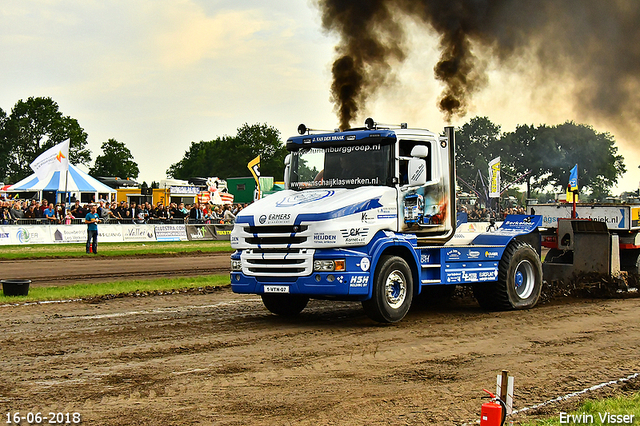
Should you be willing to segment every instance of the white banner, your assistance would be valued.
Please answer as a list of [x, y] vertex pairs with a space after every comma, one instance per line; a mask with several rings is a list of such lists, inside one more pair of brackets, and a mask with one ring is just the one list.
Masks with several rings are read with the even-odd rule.
[[14, 243], [12, 243], [10, 234], [11, 232], [15, 227], [9, 226], [0, 226], [0, 245], [10, 245]]
[[22, 245], [23, 244], [46, 244], [52, 242], [50, 230], [48, 225], [33, 225], [31, 226], [7, 226], [3, 228], [9, 231], [10, 244]]
[[98, 242], [122, 242], [124, 241], [122, 225], [118, 224], [99, 224], [98, 227]]
[[500, 198], [500, 168], [501, 166], [500, 161], [500, 157], [498, 157], [489, 162], [489, 182], [490, 186], [489, 191], [489, 198]]
[[123, 237], [124, 241], [156, 241], [154, 229], [154, 225], [138, 224], [126, 224], [122, 225], [122, 229]]
[[57, 243], [85, 243], [87, 238], [87, 225], [50, 225], [52, 226], [43, 225], [50, 229], [52, 242]]
[[155, 227], [156, 241], [184, 241], [188, 240], [186, 229], [186, 225], [156, 225]]

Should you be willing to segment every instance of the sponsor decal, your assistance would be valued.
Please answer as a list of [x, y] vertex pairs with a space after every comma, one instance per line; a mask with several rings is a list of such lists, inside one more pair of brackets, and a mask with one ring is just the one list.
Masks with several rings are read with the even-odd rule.
[[366, 237], [369, 228], [352, 228], [350, 229], [342, 229], [341, 232], [345, 238], [350, 237], [360, 236], [364, 236]]
[[341, 232], [346, 244], [360, 244], [365, 242], [368, 234], [369, 228], [353, 228], [349, 229], [342, 229]]
[[329, 244], [336, 243], [337, 241], [337, 237], [336, 235], [321, 233], [314, 233], [313, 238], [314, 243], [321, 244]]
[[362, 222], [367, 224], [371, 224], [375, 219], [375, 217], [371, 215], [367, 215], [369, 214], [365, 211], [366, 212], [362, 212], [361, 219]]
[[369, 275], [353, 275], [351, 277], [349, 285], [354, 288], [361, 287], [366, 287], [368, 284], [369, 279]]
[[314, 190], [310, 191], [304, 191], [291, 196], [287, 197], [280, 201], [276, 202], [276, 207], [288, 207], [314, 202], [334, 195], [335, 191], [331, 190]]
[[462, 273], [460, 272], [447, 272], [446, 275], [446, 281], [449, 283], [458, 282], [462, 282]]
[[486, 252], [485, 250], [485, 257], [488, 258], [495, 258], [499, 257], [499, 253], [497, 252], [492, 252], [487, 250]]
[[480, 254], [480, 251], [470, 250], [468, 254], [468, 257], [471, 259], [475, 259], [479, 258]]
[[332, 135], [330, 136], [317, 136], [312, 138], [313, 143], [314, 142], [324, 142], [337, 141], [341, 141], [345, 139], [345, 135]]
[[421, 254], [420, 261], [423, 264], [428, 264], [430, 261], [430, 254]]
[[449, 283], [468, 283], [490, 281], [495, 281], [498, 276], [498, 272], [497, 267], [491, 268], [493, 269], [479, 268], [463, 270], [459, 269], [448, 271], [446, 273], [446, 281]]
[[380, 219], [395, 219], [397, 218], [397, 214], [383, 214], [381, 215], [377, 215], [377, 218]]
[[451, 259], [458, 259], [462, 256], [461, 252], [455, 249], [451, 249], [453, 250], [449, 250], [446, 254], [447, 257]]
[[263, 219], [261, 215], [259, 220], [261, 224], [267, 223], [268, 224], [284, 224], [289, 222], [291, 218], [291, 214], [289, 213], [281, 213], [279, 214], [272, 214], [264, 215], [262, 216], [266, 216], [265, 221], [266, 222], [262, 222]]
[[265, 215], [261, 215], [259, 218], [259, 222], [260, 224], [264, 224], [266, 222], [267, 218], [267, 216]]
[[425, 164], [423, 163], [417, 168], [414, 174], [411, 178], [412, 181], [417, 181], [420, 177], [425, 171]]
[[360, 262], [360, 267], [362, 271], [368, 271], [370, 267], [370, 263], [369, 259], [365, 257], [366, 258], [362, 258]]

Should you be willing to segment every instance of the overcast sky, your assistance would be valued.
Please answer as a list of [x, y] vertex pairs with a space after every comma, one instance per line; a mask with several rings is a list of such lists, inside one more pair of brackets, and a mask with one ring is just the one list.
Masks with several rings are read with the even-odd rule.
[[[262, 1], [196, 0], [3, 0], [0, 6], [0, 107], [8, 113], [18, 100], [32, 96], [50, 97], [58, 103], [61, 112], [76, 119], [86, 132], [93, 159], [101, 153], [100, 144], [111, 137], [126, 144], [140, 168], [139, 181], [161, 181], [170, 165], [180, 160], [192, 141], [211, 140], [224, 135], [233, 135], [242, 124], [266, 123], [279, 129], [284, 140], [295, 133], [300, 122], [312, 128], [334, 129], [338, 122], [330, 102], [331, 68], [336, 37], [322, 32], [319, 14], [313, 3], [297, 0]], [[558, 124], [568, 120], [594, 125], [597, 131], [610, 131], [617, 139], [629, 171], [619, 187], [624, 190], [637, 189], [640, 176], [633, 149], [613, 130], [575, 115], [563, 99], [563, 85], [551, 83], [542, 90], [532, 90], [521, 75], [495, 69], [490, 71], [488, 87], [475, 97], [468, 115], [453, 122], [457, 127], [477, 115], [486, 116], [509, 132], [518, 124]], [[396, 84], [382, 90], [361, 117], [371, 116], [382, 123], [406, 123], [440, 132], [445, 123], [435, 104], [442, 87], [433, 77], [433, 67], [438, 57], [437, 40], [423, 29], [409, 28], [413, 52], [397, 72]]]

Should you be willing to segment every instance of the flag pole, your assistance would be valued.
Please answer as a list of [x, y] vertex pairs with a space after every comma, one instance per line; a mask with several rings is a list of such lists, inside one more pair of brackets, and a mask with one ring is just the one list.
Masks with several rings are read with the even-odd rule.
[[69, 168], [67, 167], [65, 179], [65, 215], [66, 213], [67, 205], [69, 201], [68, 192], [67, 193], [68, 185], [68, 180]]

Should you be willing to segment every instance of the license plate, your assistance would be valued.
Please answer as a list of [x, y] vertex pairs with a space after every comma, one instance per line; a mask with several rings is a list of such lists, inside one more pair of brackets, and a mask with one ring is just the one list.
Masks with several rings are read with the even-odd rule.
[[264, 287], [264, 292], [267, 293], [289, 293], [289, 286], [271, 285], [267, 285], [265, 286]]

